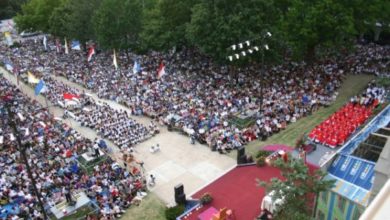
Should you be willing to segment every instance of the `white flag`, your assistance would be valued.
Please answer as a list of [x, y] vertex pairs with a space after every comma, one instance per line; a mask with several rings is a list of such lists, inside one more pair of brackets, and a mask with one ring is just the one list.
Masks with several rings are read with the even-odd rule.
[[64, 44], [65, 50], [65, 54], [68, 54], [69, 52], [68, 46], [66, 38], [65, 39], [65, 46]]
[[116, 71], [118, 68], [118, 67], [116, 55], [115, 49], [114, 48], [113, 57], [113, 66], [114, 64]]
[[43, 40], [43, 44], [46, 51], [47, 49], [47, 40], [46, 36], [44, 36]]

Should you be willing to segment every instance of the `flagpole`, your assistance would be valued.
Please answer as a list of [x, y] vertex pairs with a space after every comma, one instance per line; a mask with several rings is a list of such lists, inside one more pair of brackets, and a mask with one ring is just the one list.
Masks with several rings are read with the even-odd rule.
[[19, 132], [16, 127], [16, 125], [14, 119], [14, 112], [11, 111], [9, 104], [9, 102], [6, 102], [6, 107], [9, 117], [10, 117], [9, 124], [15, 134], [19, 150], [21, 154], [24, 164], [25, 164], [28, 175], [32, 183], [32, 187], [35, 194], [38, 200], [38, 203], [41, 209], [43, 216], [45, 220], [49, 218], [48, 217], [43, 204], [41, 196], [36, 186], [36, 182], [32, 174], [31, 168], [28, 161], [26, 154], [26, 150], [29, 143], [25, 144], [22, 144], [22, 142], [20, 138]]
[[46, 106], [49, 113], [50, 113], [50, 111], [48, 101], [46, 95], [44, 97]]

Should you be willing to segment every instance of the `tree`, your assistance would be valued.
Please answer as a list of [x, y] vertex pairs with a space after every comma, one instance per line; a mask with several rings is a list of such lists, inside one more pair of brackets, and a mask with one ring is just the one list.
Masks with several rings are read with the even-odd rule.
[[210, 1], [204, 0], [200, 3], [195, 5], [192, 9], [192, 13], [191, 22], [187, 25], [186, 34], [187, 38], [191, 43], [200, 48], [202, 52], [212, 56], [220, 61], [226, 60], [227, 54], [227, 49], [230, 45], [247, 40], [259, 38], [261, 33], [265, 31], [269, 31], [273, 33], [278, 32], [276, 25], [280, 16], [280, 10], [274, 6], [274, 1], [250, 0], [251, 1], [227, 0], [216, 0]]
[[311, 219], [312, 204], [310, 202], [314, 195], [317, 195], [321, 192], [326, 191], [332, 188], [334, 184], [334, 180], [326, 180], [322, 178], [326, 175], [322, 170], [318, 170], [313, 173], [311, 173], [306, 165], [299, 159], [292, 158], [287, 162], [282, 161], [284, 160], [279, 159], [275, 161], [274, 165], [280, 169], [282, 175], [285, 180], [281, 180], [277, 178], [273, 178], [269, 183], [263, 181], [257, 180], [259, 186], [266, 187], [268, 191], [274, 191], [273, 201], [280, 199], [285, 202], [281, 205], [276, 207], [276, 211], [274, 214], [275, 219]]
[[27, 1], [25, 0], [0, 0], [0, 20], [7, 19], [9, 19], [16, 15], [21, 9], [22, 4], [23, 4]]
[[15, 18], [16, 25], [19, 31], [27, 30], [34, 31], [41, 31], [47, 33], [50, 31], [49, 19], [53, 10], [60, 5], [60, 1], [46, 0], [32, 0], [21, 6], [23, 7], [20, 14], [19, 12]]
[[93, 18], [93, 23], [97, 41], [102, 48], [107, 49], [126, 49], [130, 47], [134, 49], [138, 44], [139, 34], [141, 30], [142, 10], [140, 2], [132, 0], [103, 0], [99, 8], [96, 12]]
[[285, 35], [284, 37], [288, 40], [295, 55], [299, 58], [303, 57], [308, 61], [313, 61], [316, 57], [316, 50], [319, 46], [323, 46], [326, 48], [335, 48], [345, 44], [350, 39], [356, 35], [356, 30], [354, 26], [354, 22], [353, 11], [351, 7], [343, 4], [338, 0], [293, 0], [291, 6], [285, 15], [284, 15], [280, 25]]
[[[359, 37], [362, 38], [366, 34], [373, 34], [373, 40], [376, 41], [378, 40], [382, 31], [389, 31], [390, 17], [390, 2], [383, 0], [373, 0], [368, 3], [362, 0], [354, 0], [355, 4], [353, 6], [353, 10], [355, 21], [355, 26], [359, 34]], [[377, 24], [382, 24], [379, 28]]]
[[70, 16], [72, 12], [70, 7], [69, 0], [62, 0], [61, 5], [54, 9], [50, 17], [49, 22], [50, 30], [49, 30], [52, 35], [59, 37], [69, 37], [69, 32]]
[[157, 2], [153, 8], [145, 11], [144, 29], [142, 35], [142, 40], [146, 47], [163, 50], [171, 49], [172, 47], [185, 45], [187, 42], [185, 36], [186, 25], [187, 26], [191, 19], [191, 9], [195, 3], [199, 2], [199, 0], [184, 0], [180, 1], [174, 0], [162, 0]]
[[68, 28], [70, 38], [79, 40], [85, 47], [85, 43], [90, 40], [95, 40], [96, 38], [92, 22], [92, 17], [94, 16], [95, 12], [100, 6], [101, 0], [69, 0], [69, 4], [71, 12], [72, 12], [69, 17], [69, 21]]

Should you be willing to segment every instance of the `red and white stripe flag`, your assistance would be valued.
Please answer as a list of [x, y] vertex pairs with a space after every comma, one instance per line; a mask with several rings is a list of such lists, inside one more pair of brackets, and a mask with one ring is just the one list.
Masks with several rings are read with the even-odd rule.
[[157, 78], [159, 79], [164, 75], [166, 74], [165, 70], [165, 66], [163, 62], [161, 62], [160, 66], [159, 66], [157, 74]]
[[65, 105], [69, 106], [70, 105], [77, 105], [81, 102], [79, 100], [80, 96], [78, 95], [67, 93], [63, 93], [63, 97], [65, 102]]
[[92, 57], [95, 53], [95, 49], [94, 46], [91, 46], [89, 49], [88, 54], [87, 61], [90, 62], [92, 58]]
[[77, 99], [81, 97], [78, 95], [67, 93], [63, 93], [63, 96], [64, 100], [68, 100]]

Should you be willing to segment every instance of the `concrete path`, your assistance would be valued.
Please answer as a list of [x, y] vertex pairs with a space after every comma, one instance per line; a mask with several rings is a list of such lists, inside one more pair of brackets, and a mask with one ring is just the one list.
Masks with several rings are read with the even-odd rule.
[[[191, 145], [188, 137], [175, 132], [171, 132], [167, 131], [166, 127], [160, 127], [160, 134], [148, 140], [137, 145], [135, 149], [135, 157], [139, 160], [144, 161], [144, 165], [147, 175], [152, 174], [156, 176], [156, 185], [149, 190], [153, 192], [160, 198], [169, 205], [174, 204], [174, 186], [178, 184], [182, 183], [187, 197], [234, 167], [236, 163], [232, 158], [215, 152], [211, 152], [207, 146], [199, 144]], [[77, 84], [73, 83], [62, 77], [58, 77], [54, 76], [54, 79], [61, 81], [69, 86], [83, 90], [92, 95], [95, 100], [109, 104], [112, 108], [123, 109], [129, 111], [129, 109], [115, 102], [111, 101], [98, 99], [96, 95]], [[94, 139], [97, 133], [90, 129], [81, 126], [76, 122], [68, 118], [65, 122], [86, 137]], [[38, 100], [41, 104], [45, 105], [45, 100], [43, 96], [35, 97], [33, 89], [20, 82], [19, 88], [27, 95], [32, 98]], [[106, 140], [111, 148], [114, 149], [114, 159], [122, 158], [119, 149], [113, 143]], [[57, 107], [50, 107], [50, 112], [60, 118], [63, 114], [63, 110]], [[16, 85], [16, 78], [1, 68], [0, 69], [4, 76]], [[150, 119], [145, 117], [132, 117], [138, 122], [146, 125], [150, 123]], [[159, 143], [161, 151], [153, 154], [149, 152], [150, 147]]]

